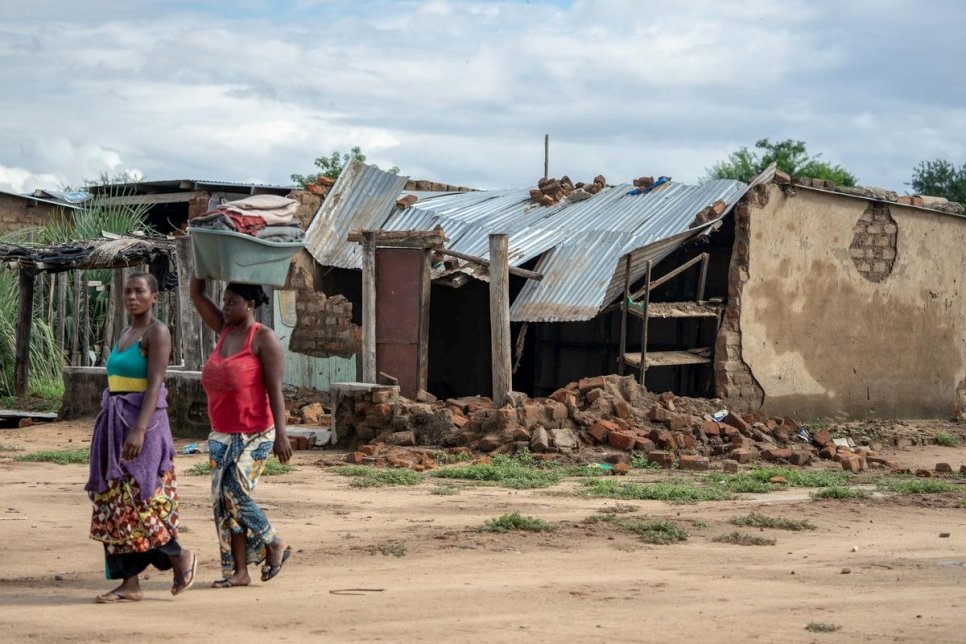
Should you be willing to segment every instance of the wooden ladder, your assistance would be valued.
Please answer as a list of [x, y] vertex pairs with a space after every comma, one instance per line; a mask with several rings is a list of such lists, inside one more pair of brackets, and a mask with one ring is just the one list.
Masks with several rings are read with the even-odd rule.
[[[712, 347], [696, 347], [683, 350], [647, 352], [648, 330], [648, 321], [653, 318], [718, 318], [722, 309], [721, 305], [703, 301], [710, 255], [702, 253], [658, 279], [651, 280], [652, 263], [649, 259], [646, 263], [644, 288], [634, 293], [630, 294], [631, 254], [626, 255], [625, 264], [624, 295], [621, 304], [622, 315], [621, 320], [620, 354], [618, 370], [622, 376], [627, 365], [640, 371], [640, 384], [644, 384], [645, 371], [650, 367], [704, 364], [710, 364], [712, 360]], [[694, 301], [650, 303], [650, 292], [686, 270], [700, 263], [700, 274]], [[641, 352], [627, 352], [628, 314], [641, 319]]]

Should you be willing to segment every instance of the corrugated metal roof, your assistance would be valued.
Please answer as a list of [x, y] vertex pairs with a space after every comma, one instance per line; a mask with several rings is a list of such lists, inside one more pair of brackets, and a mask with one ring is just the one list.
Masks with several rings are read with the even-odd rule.
[[[358, 164], [344, 171], [309, 228], [306, 239], [308, 249], [322, 265], [361, 269], [361, 248], [344, 240], [352, 229], [427, 230], [442, 226], [450, 249], [487, 258], [490, 233], [507, 233], [510, 264], [518, 266], [540, 257], [535, 270], [544, 274], [542, 282], [529, 281], [511, 306], [512, 321], [575, 321], [591, 319], [622, 293], [624, 267], [620, 260], [630, 252], [633, 281], [642, 278], [647, 261], [658, 262], [685, 242], [720, 224], [720, 219], [697, 228], [688, 229], [698, 212], [718, 200], [725, 201], [728, 210], [750, 189], [747, 183], [721, 179], [697, 187], [672, 182], [644, 195], [631, 195], [634, 186], [625, 184], [608, 188], [588, 199], [574, 203], [567, 201], [547, 207], [531, 204], [528, 188], [444, 194], [423, 199], [406, 209], [390, 212], [405, 183], [405, 179]], [[476, 275], [471, 265], [464, 271]]]
[[[575, 205], [551, 221], [565, 238], [541, 258], [534, 269], [544, 275], [543, 281], [528, 281], [511, 306], [511, 321], [577, 321], [591, 319], [604, 307], [622, 295], [625, 265], [621, 258], [631, 253], [631, 282], [638, 280], [645, 274], [647, 260], [656, 263], [670, 254], [683, 243], [715, 226], [720, 219], [694, 229], [688, 228], [699, 211], [718, 200], [724, 201], [729, 210], [748, 190], [748, 185], [738, 181], [716, 180], [698, 187], [672, 183], [656, 191], [643, 195], [627, 195], [630, 185], [612, 188], [603, 199], [594, 198]], [[612, 228], [615, 235], [600, 235], [608, 228]]]
[[383, 227], [397, 197], [409, 178], [387, 173], [353, 159], [344, 169], [323, 202], [306, 232], [305, 247], [321, 265], [345, 268], [361, 268], [362, 258], [361, 245], [347, 242], [346, 237], [351, 230], [377, 230]]
[[8, 196], [31, 201], [37, 203], [43, 203], [71, 210], [75, 210], [79, 208], [79, 205], [53, 199], [47, 199], [27, 194], [23, 194], [5, 191], [0, 190], [0, 194]]

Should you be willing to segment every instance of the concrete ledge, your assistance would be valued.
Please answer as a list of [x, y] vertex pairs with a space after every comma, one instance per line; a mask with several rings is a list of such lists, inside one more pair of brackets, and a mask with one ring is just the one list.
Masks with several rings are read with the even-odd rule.
[[[207, 402], [200, 380], [201, 376], [200, 371], [186, 371], [172, 367], [167, 373], [165, 383], [168, 389], [168, 412], [173, 435], [178, 438], [206, 438], [211, 429], [207, 413]], [[100, 403], [103, 391], [107, 385], [106, 370], [102, 367], [65, 367], [63, 374], [64, 382], [64, 394], [59, 415], [59, 419], [66, 420], [95, 416], [100, 412]]]

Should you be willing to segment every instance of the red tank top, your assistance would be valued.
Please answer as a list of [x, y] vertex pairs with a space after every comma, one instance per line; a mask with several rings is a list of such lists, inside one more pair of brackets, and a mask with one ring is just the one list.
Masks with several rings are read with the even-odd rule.
[[208, 413], [214, 430], [226, 433], [256, 433], [265, 431], [274, 425], [267, 392], [263, 380], [262, 366], [258, 357], [251, 350], [253, 338], [261, 325], [255, 322], [251, 328], [245, 343], [240, 351], [224, 359], [220, 354], [223, 341], [232, 328], [228, 326], [224, 329], [214, 350], [203, 367], [201, 381], [208, 400]]

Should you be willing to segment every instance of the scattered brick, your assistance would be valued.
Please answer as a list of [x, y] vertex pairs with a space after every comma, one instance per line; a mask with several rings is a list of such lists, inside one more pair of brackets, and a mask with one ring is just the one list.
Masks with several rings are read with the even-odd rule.
[[722, 464], [724, 473], [737, 473], [739, 469], [739, 461], [731, 459], [725, 459]]
[[949, 463], [937, 463], [934, 470], [938, 473], [952, 473], [953, 469]]
[[637, 438], [632, 434], [619, 431], [611, 431], [608, 435], [608, 444], [616, 449], [628, 451], [634, 448]]
[[696, 455], [681, 455], [679, 462], [679, 469], [701, 471], [708, 470], [710, 466], [709, 459], [705, 457]]
[[655, 463], [664, 468], [671, 468], [674, 461], [674, 455], [665, 451], [659, 451], [655, 450], [650, 452], [647, 457], [649, 462]]

